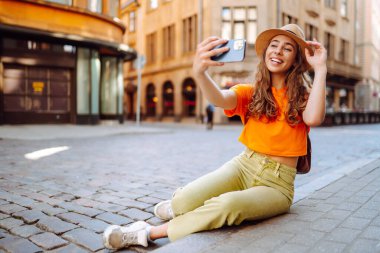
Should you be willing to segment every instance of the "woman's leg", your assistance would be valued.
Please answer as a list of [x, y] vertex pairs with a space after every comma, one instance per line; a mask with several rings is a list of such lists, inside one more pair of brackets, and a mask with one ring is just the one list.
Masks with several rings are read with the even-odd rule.
[[150, 230], [149, 235], [150, 239], [153, 240], [166, 237], [168, 236], [167, 232], [169, 223], [164, 223], [164, 224], [157, 226], [152, 226]]
[[244, 220], [255, 220], [267, 218], [287, 212], [291, 204], [288, 198], [278, 190], [267, 186], [257, 186], [246, 190], [240, 191], [229, 192], [213, 198], [205, 202], [203, 206], [171, 220], [167, 229], [167, 233], [171, 241], [176, 240], [192, 233], [219, 228], [225, 225], [238, 225]]
[[248, 186], [244, 180], [245, 176], [242, 175], [241, 164], [238, 157], [236, 157], [225, 164], [220, 168], [199, 178], [188, 184], [184, 187], [177, 190], [174, 195], [171, 204], [174, 215], [177, 216], [184, 214], [197, 208], [203, 205], [205, 201], [218, 196], [224, 193], [234, 191], [246, 189]]

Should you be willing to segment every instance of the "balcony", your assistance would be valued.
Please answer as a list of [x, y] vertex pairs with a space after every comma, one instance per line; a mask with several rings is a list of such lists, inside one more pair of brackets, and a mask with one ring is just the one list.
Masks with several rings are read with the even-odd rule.
[[361, 79], [361, 67], [352, 65], [344, 62], [333, 59], [328, 59], [327, 64], [328, 71], [330, 74], [343, 76], [349, 78], [357, 79]]
[[89, 39], [99, 40], [114, 43], [122, 43], [122, 37], [126, 27], [116, 18], [92, 12], [86, 9], [47, 2], [26, 0], [12, 1], [0, 0], [0, 22], [2, 26], [16, 27], [48, 32], [54, 37], [71, 39], [79, 41]]
[[315, 18], [319, 17], [319, 13], [321, 13], [321, 11], [320, 2], [316, 0], [308, 0], [310, 1], [305, 1], [303, 2], [305, 6], [305, 10], [308, 14], [310, 17]]

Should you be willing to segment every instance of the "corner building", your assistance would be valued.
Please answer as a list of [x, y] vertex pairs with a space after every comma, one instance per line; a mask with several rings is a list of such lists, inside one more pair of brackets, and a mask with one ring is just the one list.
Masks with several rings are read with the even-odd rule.
[[47, 1], [17, 0], [0, 0], [0, 124], [39, 123], [59, 123], [94, 124], [103, 119], [110, 119], [123, 120], [123, 108], [122, 104], [123, 92], [123, 62], [136, 58], [136, 52], [123, 43], [123, 34], [126, 28], [118, 18], [120, 11], [120, 2], [116, 0], [51, 0]]
[[[302, 27], [308, 40], [315, 38], [325, 45], [328, 50], [327, 102], [328, 112], [338, 112], [345, 110], [355, 110], [355, 86], [362, 78], [361, 68], [355, 58], [357, 58], [357, 33], [355, 27], [357, 9], [354, 0], [240, 0], [150, 0], [144, 1], [131, 0], [122, 2], [122, 20], [129, 28], [125, 35], [125, 42], [129, 44], [145, 57], [146, 63], [142, 70], [141, 93], [141, 107], [144, 119], [151, 120], [188, 121], [201, 122], [208, 102], [202, 95], [192, 73], [192, 61], [198, 43], [212, 35], [230, 39], [246, 39], [247, 43], [246, 56], [244, 62], [226, 64], [222, 67], [208, 69], [209, 73], [223, 90], [239, 83], [252, 83], [258, 61], [254, 48], [257, 35], [268, 28], [279, 27], [289, 23], [295, 23]], [[132, 64], [127, 64], [123, 67], [126, 74], [124, 81], [125, 95], [124, 100], [128, 118], [133, 119], [136, 113], [137, 87], [138, 82], [137, 73]], [[216, 123], [224, 123], [234, 119], [227, 119], [220, 108], [216, 108], [215, 117]]]

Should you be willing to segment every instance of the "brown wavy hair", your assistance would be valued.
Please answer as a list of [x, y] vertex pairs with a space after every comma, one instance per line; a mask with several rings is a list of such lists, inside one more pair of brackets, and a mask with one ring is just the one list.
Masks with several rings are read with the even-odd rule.
[[[308, 64], [300, 52], [300, 47], [298, 46], [295, 62], [292, 67], [288, 70], [285, 81], [285, 85], [287, 88], [286, 95], [288, 99], [288, 104], [285, 113], [285, 118], [290, 126], [295, 126], [302, 121], [302, 112], [304, 111], [311, 87], [311, 79], [307, 72], [308, 68]], [[280, 114], [279, 107], [272, 93], [272, 85], [270, 72], [265, 63], [265, 59], [266, 49], [263, 53], [257, 66], [256, 78], [256, 82], [254, 86], [254, 92], [252, 96], [251, 101], [248, 106], [248, 116], [252, 116], [258, 119], [265, 119], [268, 121], [275, 121]]]

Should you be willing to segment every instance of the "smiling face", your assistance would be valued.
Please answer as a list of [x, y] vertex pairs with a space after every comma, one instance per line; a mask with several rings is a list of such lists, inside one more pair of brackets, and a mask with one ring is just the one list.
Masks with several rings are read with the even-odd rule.
[[291, 67], [294, 64], [297, 53], [297, 46], [296, 42], [292, 39], [284, 35], [279, 35], [272, 38], [266, 50], [265, 55], [265, 63], [269, 71], [273, 74], [285, 74]]

